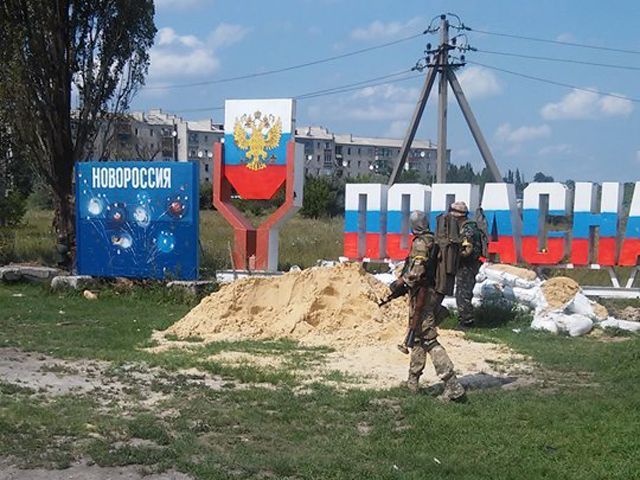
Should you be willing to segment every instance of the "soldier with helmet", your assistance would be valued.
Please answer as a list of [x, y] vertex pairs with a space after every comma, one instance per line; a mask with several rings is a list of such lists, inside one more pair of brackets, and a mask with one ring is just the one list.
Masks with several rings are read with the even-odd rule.
[[466, 391], [458, 381], [454, 371], [454, 366], [443, 346], [438, 341], [437, 325], [447, 311], [441, 304], [443, 297], [436, 289], [439, 250], [433, 234], [429, 231], [427, 218], [424, 212], [414, 210], [410, 217], [412, 232], [414, 236], [406, 266], [401, 277], [397, 282], [406, 287], [410, 295], [410, 327], [405, 346], [411, 349], [410, 365], [407, 386], [412, 392], [417, 392], [420, 378], [426, 365], [426, 356], [429, 355], [433, 363], [437, 374], [445, 382], [445, 388], [441, 398], [445, 400], [457, 400], [464, 397]]

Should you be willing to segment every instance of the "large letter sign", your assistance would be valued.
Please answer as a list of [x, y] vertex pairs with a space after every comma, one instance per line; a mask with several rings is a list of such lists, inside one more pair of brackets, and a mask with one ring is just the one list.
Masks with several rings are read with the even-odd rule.
[[195, 280], [198, 276], [198, 232], [199, 218], [198, 169], [195, 163], [155, 162], [88, 162], [76, 164], [77, 269], [79, 274], [106, 277], [118, 277]]
[[[304, 173], [302, 148], [295, 148], [294, 101], [290, 99], [272, 100], [228, 100], [225, 104], [225, 130], [224, 143], [214, 144], [214, 181], [213, 203], [234, 229], [233, 267], [239, 269], [276, 270], [278, 257], [278, 235], [280, 227], [302, 206]], [[284, 185], [286, 201], [259, 227], [255, 228], [231, 202], [232, 196], [236, 195], [245, 200], [270, 200]]]
[[504, 183], [486, 183], [480, 203], [478, 186], [467, 184], [434, 184], [430, 187], [419, 184], [396, 184], [390, 188], [379, 184], [350, 184], [346, 185], [344, 255], [351, 259], [400, 260], [405, 258], [411, 238], [408, 225], [409, 211], [417, 210], [426, 211], [433, 229], [436, 217], [456, 201], [464, 201], [468, 206], [472, 218], [479, 203], [482, 207], [488, 223], [489, 253], [494, 261], [513, 264], [522, 262], [534, 265], [556, 265], [564, 261], [577, 265], [637, 266], [640, 256], [640, 182], [636, 183], [629, 214], [623, 235], [622, 200], [624, 191], [619, 183], [605, 181], [600, 190], [592, 183], [578, 182], [575, 186], [575, 193], [560, 183], [532, 183], [525, 189], [521, 213], [517, 205], [514, 185]]

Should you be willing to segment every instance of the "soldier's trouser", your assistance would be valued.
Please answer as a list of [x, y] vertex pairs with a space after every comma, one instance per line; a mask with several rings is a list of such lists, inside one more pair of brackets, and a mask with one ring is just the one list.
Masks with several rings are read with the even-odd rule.
[[[422, 321], [421, 330], [411, 351], [410, 359], [409, 378], [409, 382], [417, 382], [419, 378], [422, 374], [426, 365], [426, 356], [429, 354], [437, 374], [440, 379], [446, 382], [454, 376], [454, 366], [446, 351], [437, 340], [437, 331], [436, 326], [439, 320], [435, 312], [440, 314], [443, 295], [436, 293], [434, 289], [429, 289], [428, 295], [422, 315]], [[412, 301], [410, 312], [412, 314], [414, 305]]]
[[479, 269], [479, 264], [474, 262], [469, 264], [461, 262], [456, 275], [456, 303], [458, 311], [458, 315], [461, 323], [472, 321], [474, 317], [472, 302], [476, 276]]

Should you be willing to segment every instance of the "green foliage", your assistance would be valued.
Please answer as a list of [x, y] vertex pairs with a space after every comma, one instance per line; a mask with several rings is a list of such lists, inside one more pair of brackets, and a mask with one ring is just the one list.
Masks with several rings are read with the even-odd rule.
[[545, 174], [541, 172], [537, 172], [534, 176], [533, 178], [533, 182], [542, 183], [547, 183], [554, 182], [554, 178]]
[[16, 226], [21, 222], [26, 212], [26, 199], [21, 193], [14, 191], [4, 198], [0, 198], [0, 227], [5, 226]]
[[213, 194], [212, 184], [208, 182], [201, 182], [199, 190], [199, 206], [200, 210], [209, 210], [213, 209], [213, 205], [212, 200], [213, 202], [212, 192]]
[[310, 218], [332, 217], [343, 214], [344, 208], [344, 190], [345, 182], [335, 177], [308, 177], [305, 182], [304, 193], [303, 206], [300, 212], [303, 217]]
[[28, 196], [28, 205], [29, 209], [38, 210], [50, 210], [50, 211], [54, 209], [53, 200], [52, 194], [50, 189], [47, 185], [42, 183], [39, 183], [34, 186], [32, 193]]

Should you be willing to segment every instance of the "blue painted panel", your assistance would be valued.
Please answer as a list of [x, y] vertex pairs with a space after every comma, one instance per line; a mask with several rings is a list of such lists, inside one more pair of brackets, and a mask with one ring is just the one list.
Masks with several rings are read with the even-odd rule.
[[402, 233], [402, 228], [403, 212], [399, 211], [387, 211], [387, 233], [391, 233], [400, 234]]
[[628, 218], [626, 232], [625, 238], [640, 238], [640, 217], [633, 216]]
[[572, 228], [573, 238], [588, 239], [591, 225], [600, 227], [600, 236], [605, 237], [615, 237], [617, 234], [617, 228], [618, 216], [616, 213], [608, 212], [597, 214], [586, 212], [574, 212], [573, 230]]
[[500, 236], [512, 236], [514, 235], [511, 217], [511, 212], [507, 210], [485, 210], [484, 213], [488, 224], [489, 234], [491, 236], [494, 219], [497, 229], [497, 234]]
[[[366, 233], [381, 233], [381, 215], [379, 211], [366, 211]], [[358, 233], [359, 231], [358, 225], [359, 217], [359, 211], [345, 211], [345, 233]]]
[[198, 278], [199, 198], [198, 164], [189, 162], [132, 162], [86, 162], [76, 164], [76, 214], [77, 236], [77, 266], [79, 274], [106, 277], [120, 276], [133, 278], [178, 279], [192, 280]]
[[[234, 141], [233, 135], [229, 134], [225, 134], [224, 153], [224, 161], [225, 165], [243, 165], [247, 163], [246, 154], [247, 152], [238, 148]], [[282, 133], [280, 141], [276, 148], [266, 150], [267, 158], [263, 159], [267, 165], [286, 165], [286, 147], [291, 137], [291, 133]]]

